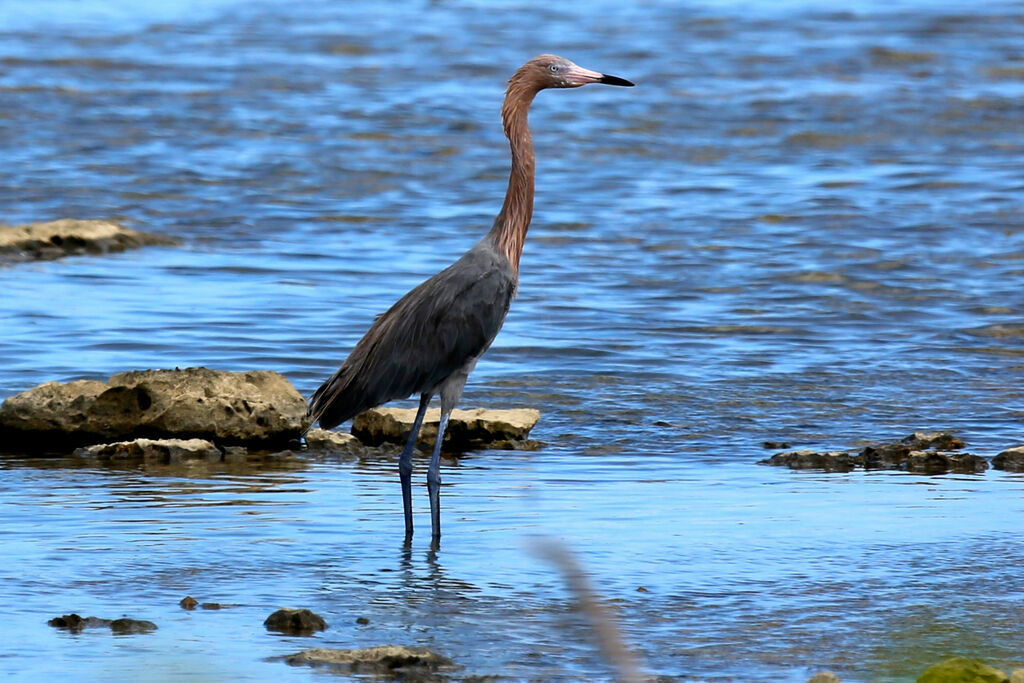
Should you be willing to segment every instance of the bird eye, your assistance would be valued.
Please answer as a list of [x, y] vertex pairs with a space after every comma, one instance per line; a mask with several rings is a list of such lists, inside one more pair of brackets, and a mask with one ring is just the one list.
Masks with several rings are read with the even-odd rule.
[[557, 73], [559, 70], [559, 66], [556, 64], [552, 64], [548, 67], [552, 74], [553, 73]]

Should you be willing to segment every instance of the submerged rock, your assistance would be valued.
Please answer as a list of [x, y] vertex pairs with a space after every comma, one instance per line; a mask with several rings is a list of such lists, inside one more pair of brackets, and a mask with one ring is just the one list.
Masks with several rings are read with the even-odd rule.
[[155, 623], [145, 620], [139, 620], [127, 618], [119, 618], [110, 622], [110, 627], [113, 632], [117, 634], [128, 634], [147, 633], [158, 628]]
[[43, 450], [135, 439], [202, 438], [221, 444], [257, 444], [281, 443], [298, 437], [304, 426], [306, 404], [304, 399], [284, 376], [272, 371], [229, 372], [203, 368], [133, 371], [116, 374], [106, 383], [92, 380], [81, 380], [62, 384], [51, 381], [5, 400], [0, 408], [0, 442], [9, 447], [30, 450]]
[[1004, 672], [987, 665], [978, 660], [962, 657], [953, 657], [930, 667], [917, 679], [917, 683], [1008, 683], [1010, 679]]
[[325, 630], [327, 625], [324, 619], [310, 610], [306, 609], [298, 609], [282, 608], [271, 614], [264, 622], [265, 629], [296, 635], [310, 635], [317, 631]]
[[131, 230], [112, 222], [101, 220], [60, 219], [52, 221], [12, 226], [0, 225], [0, 259], [10, 261], [52, 259], [75, 254], [116, 252], [149, 245], [173, 245], [178, 241], [168, 236]]
[[812, 676], [806, 683], [841, 683], [839, 678], [834, 673], [827, 671], [822, 671]]
[[198, 601], [191, 596], [187, 596], [180, 601], [179, 600], [179, 605], [186, 610], [194, 610], [198, 604]]
[[[498, 410], [481, 409], [461, 410], [457, 409], [452, 412], [445, 436], [445, 447], [450, 450], [461, 451], [484, 447], [506, 449], [530, 448], [532, 444], [526, 440], [529, 433], [541, 417], [539, 411], [532, 409]], [[386, 442], [404, 444], [411, 429], [416, 413], [416, 409], [374, 408], [359, 415], [353, 420], [352, 433], [365, 444], [376, 446]], [[418, 439], [420, 447], [426, 449], [432, 448], [435, 441], [440, 420], [440, 408], [427, 410]]]
[[76, 613], [60, 616], [46, 622], [51, 626], [66, 629], [73, 632], [79, 632], [85, 628], [108, 627], [114, 633], [120, 635], [146, 633], [159, 628], [153, 622], [128, 618], [121, 618], [112, 620], [93, 617], [83, 618]]
[[811, 450], [797, 450], [778, 453], [767, 459], [760, 461], [760, 464], [789, 467], [791, 469], [819, 469], [827, 471], [847, 472], [853, 470], [858, 463], [855, 458], [845, 451], [818, 452]]
[[125, 441], [106, 444], [97, 444], [79, 448], [74, 451], [74, 456], [105, 460], [141, 460], [163, 464], [179, 464], [192, 461], [211, 462], [218, 462], [222, 460], [222, 453], [212, 442], [201, 439], [171, 439], [153, 440], [144, 438], [131, 441]]
[[1024, 446], [1019, 446], [1005, 450], [1001, 452], [993, 458], [992, 465], [994, 468], [1011, 472], [1024, 472]]
[[359, 649], [332, 649], [320, 648], [307, 650], [285, 657], [287, 664], [330, 668], [345, 673], [373, 674], [387, 676], [391, 678], [414, 680], [430, 679], [440, 668], [453, 666], [451, 660], [424, 647], [410, 647], [390, 645]]

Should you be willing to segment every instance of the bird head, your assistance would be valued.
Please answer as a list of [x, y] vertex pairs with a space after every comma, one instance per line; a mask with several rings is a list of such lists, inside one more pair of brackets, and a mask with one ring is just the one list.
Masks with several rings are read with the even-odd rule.
[[537, 90], [548, 88], [573, 88], [592, 83], [600, 83], [619, 86], [634, 86], [632, 82], [618, 77], [604, 74], [581, 67], [569, 60], [555, 55], [543, 54], [532, 59], [522, 67], [513, 79], [521, 75], [525, 79], [529, 80]]

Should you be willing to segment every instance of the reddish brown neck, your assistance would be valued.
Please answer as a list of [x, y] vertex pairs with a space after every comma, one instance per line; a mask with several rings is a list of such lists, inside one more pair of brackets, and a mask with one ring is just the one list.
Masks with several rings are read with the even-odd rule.
[[509, 184], [503, 206], [489, 234], [496, 248], [504, 254], [518, 277], [520, 258], [528, 229], [532, 220], [535, 174], [535, 161], [533, 145], [527, 118], [529, 107], [537, 91], [536, 87], [514, 77], [508, 87], [502, 109], [502, 117], [505, 133], [510, 143], [512, 162]]

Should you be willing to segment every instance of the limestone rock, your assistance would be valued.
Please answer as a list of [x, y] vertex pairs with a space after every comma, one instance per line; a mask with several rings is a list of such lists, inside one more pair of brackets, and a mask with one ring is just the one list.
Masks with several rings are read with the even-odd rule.
[[791, 469], [819, 469], [829, 471], [847, 472], [853, 470], [857, 463], [856, 459], [847, 452], [843, 451], [819, 452], [811, 450], [797, 450], [778, 453], [768, 459], [760, 461], [760, 464], [789, 467]]
[[305, 665], [330, 668], [342, 673], [351, 673], [385, 675], [392, 679], [422, 680], [431, 678], [440, 668], [452, 666], [451, 660], [426, 648], [386, 645], [361, 649], [332, 649], [320, 648], [307, 650], [285, 657], [285, 661], [292, 665]]
[[211, 462], [220, 462], [223, 454], [212, 442], [201, 439], [168, 439], [154, 440], [141, 438], [136, 440], [94, 445], [79, 448], [74, 451], [74, 456], [106, 460], [139, 460], [164, 464], [179, 464], [192, 461]]
[[14, 226], [0, 225], [0, 260], [19, 261], [51, 259], [73, 254], [114, 252], [150, 245], [174, 245], [178, 241], [167, 236], [130, 230], [112, 222], [100, 220], [65, 219]]
[[939, 431], [937, 432], [915, 432], [901, 440], [901, 443], [905, 444], [912, 450], [924, 450], [931, 449], [943, 451], [958, 450], [965, 446], [965, 442], [950, 431]]
[[317, 631], [325, 630], [327, 625], [324, 619], [310, 610], [306, 609], [297, 609], [283, 608], [272, 613], [264, 622], [265, 629], [297, 635], [310, 635]]
[[840, 683], [840, 679], [832, 672], [825, 671], [814, 674], [806, 683]]
[[917, 679], [917, 683], [1008, 683], [1009, 677], [1003, 672], [987, 665], [978, 660], [962, 657], [953, 657], [930, 667]]
[[342, 433], [316, 428], [309, 430], [305, 437], [306, 442], [308, 449], [317, 450], [355, 452], [362, 448], [362, 444], [356, 437], [351, 434]]
[[[540, 418], [539, 411], [532, 409], [500, 410], [477, 409], [465, 410], [456, 409], [452, 412], [445, 438], [446, 450], [464, 451], [482, 447], [511, 449], [516, 448], [522, 443]], [[386, 442], [404, 444], [411, 429], [416, 409], [375, 408], [358, 415], [353, 422], [352, 433], [364, 443], [373, 446]], [[422, 449], [432, 448], [435, 441], [440, 420], [440, 408], [427, 410], [418, 441]]]
[[106, 383], [88, 380], [60, 384], [53, 382], [44, 384], [7, 399], [0, 408], [0, 444], [28, 450], [41, 450], [144, 438], [202, 438], [221, 444], [259, 444], [282, 443], [299, 436], [304, 426], [306, 402], [285, 377], [272, 371], [229, 372], [201, 368], [133, 371], [116, 374]]
[[904, 464], [911, 451], [910, 447], [902, 443], [880, 444], [868, 446], [861, 450], [858, 456], [866, 469], [900, 469]]
[[992, 459], [992, 465], [994, 468], [1012, 472], [1024, 472], [1024, 446], [1018, 446], [1002, 451]]

